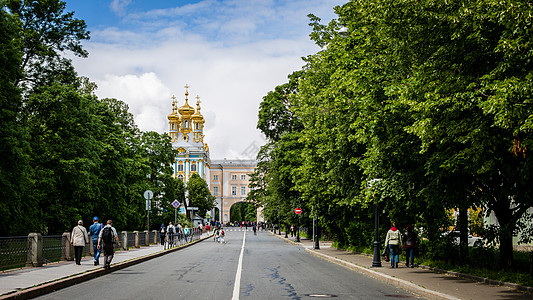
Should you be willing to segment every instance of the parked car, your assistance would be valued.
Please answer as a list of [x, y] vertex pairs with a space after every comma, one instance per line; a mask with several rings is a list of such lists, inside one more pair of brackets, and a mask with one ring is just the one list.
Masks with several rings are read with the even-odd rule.
[[[484, 244], [483, 239], [479, 237], [474, 236], [469, 233], [468, 236], [468, 246], [473, 247], [482, 247]], [[453, 243], [457, 245], [459, 245], [460, 241], [460, 231], [448, 231], [443, 233], [442, 232], [442, 237], [451, 236], [449, 237], [453, 238]]]

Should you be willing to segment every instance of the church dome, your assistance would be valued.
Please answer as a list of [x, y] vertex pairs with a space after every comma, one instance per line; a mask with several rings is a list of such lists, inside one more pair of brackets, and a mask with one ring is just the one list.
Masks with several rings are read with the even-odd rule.
[[[188, 94], [189, 96], [188, 90], [186, 90], [185, 95], [185, 103], [183, 106], [179, 107], [178, 112], [183, 116], [189, 116], [193, 115], [195, 111], [193, 107], [191, 107], [188, 103]], [[188, 88], [188, 86], [185, 87]]]
[[200, 100], [199, 96], [196, 97], [197, 101], [196, 106], [197, 106], [196, 111], [192, 116], [193, 120], [198, 121], [196, 122], [204, 123], [205, 121], [203, 116], [200, 111], [201, 110], [200, 105]]
[[177, 113], [177, 102], [175, 97], [173, 95], [172, 100], [173, 98], [172, 107], [172, 113], [168, 115], [168, 119], [171, 121], [178, 121], [180, 117], [179, 116]]

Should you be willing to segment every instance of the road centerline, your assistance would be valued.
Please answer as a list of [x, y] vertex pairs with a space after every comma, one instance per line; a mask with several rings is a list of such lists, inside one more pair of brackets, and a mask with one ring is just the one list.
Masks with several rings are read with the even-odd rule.
[[236, 273], [234, 285], [232, 300], [239, 300], [240, 288], [240, 284], [242, 271], [243, 255], [244, 255], [245, 243], [246, 231], [244, 231], [243, 234], [243, 241], [240, 254]]

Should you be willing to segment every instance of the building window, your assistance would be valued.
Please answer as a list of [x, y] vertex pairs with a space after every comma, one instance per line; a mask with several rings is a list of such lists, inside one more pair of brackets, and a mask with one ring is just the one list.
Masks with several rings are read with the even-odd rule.
[[178, 172], [181, 172], [179, 171], [183, 172], [184, 168], [183, 164], [179, 163], [181, 164], [178, 164]]
[[237, 195], [237, 188], [236, 187], [232, 187], [231, 192], [233, 196]]
[[232, 175], [232, 180], [237, 180], [237, 175]]
[[197, 168], [196, 163], [192, 163], [194, 164], [191, 164], [191, 170], [192, 172], [196, 172], [197, 170]]
[[179, 174], [181, 175], [178, 175], [178, 179], [182, 181], [183, 181], [183, 175]]
[[246, 175], [241, 175], [241, 180], [244, 180], [242, 181], [246, 180]]
[[242, 186], [244, 187], [241, 187], [241, 195], [244, 196], [246, 195], [246, 187]]
[[213, 180], [218, 181], [218, 175], [213, 175]]
[[214, 196], [218, 196], [218, 187], [213, 187], [213, 194]]

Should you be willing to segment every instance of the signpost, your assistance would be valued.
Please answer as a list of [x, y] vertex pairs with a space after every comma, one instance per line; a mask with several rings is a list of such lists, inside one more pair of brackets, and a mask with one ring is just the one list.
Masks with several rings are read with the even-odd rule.
[[174, 224], [178, 223], [177, 222], [177, 210], [180, 205], [180, 204], [177, 200], [176, 198], [171, 204], [175, 209], [175, 217]]
[[150, 190], [146, 190], [144, 193], [144, 197], [146, 200], [147, 219], [147, 229], [150, 230], [150, 220], [149, 215], [150, 217], [151, 204], [151, 200], [153, 197], [153, 192]]
[[299, 231], [300, 230], [299, 227], [299, 216], [302, 212], [301, 208], [295, 208], [295, 212], [298, 216], [297, 221], [298, 219], [297, 232], [296, 242], [300, 242]]

